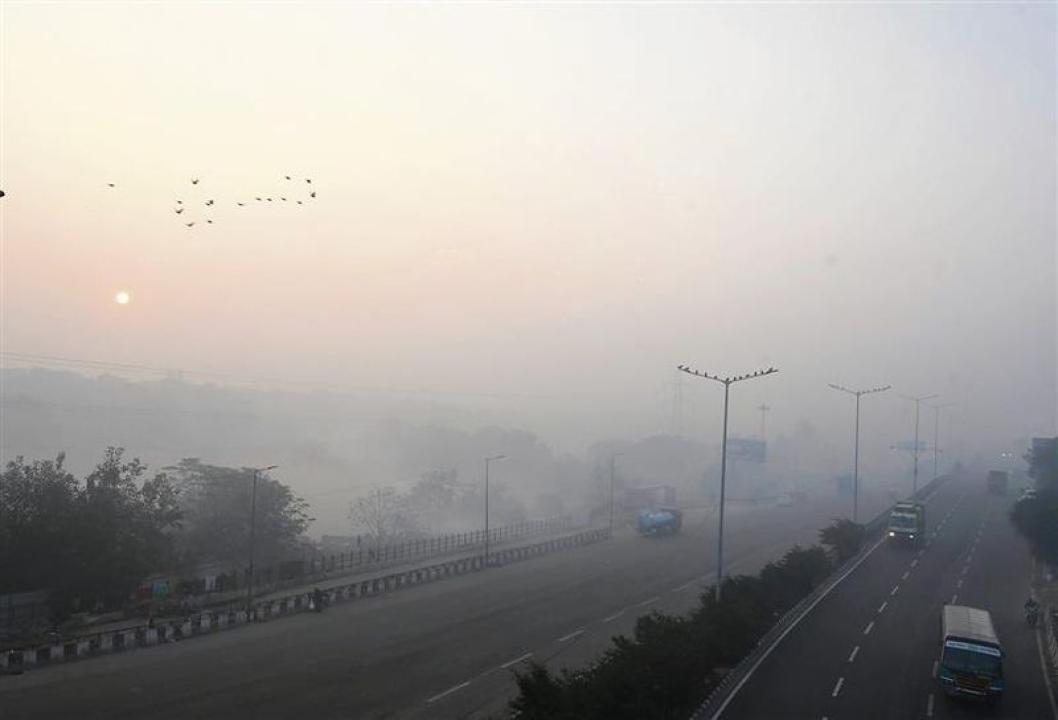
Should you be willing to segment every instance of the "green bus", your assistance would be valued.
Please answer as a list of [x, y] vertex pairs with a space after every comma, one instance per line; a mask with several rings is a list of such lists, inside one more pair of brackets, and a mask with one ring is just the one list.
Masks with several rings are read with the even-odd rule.
[[937, 677], [948, 697], [958, 696], [982, 699], [990, 702], [999, 701], [1005, 689], [1002, 664], [1003, 650], [995, 631], [990, 613], [982, 609], [956, 605], [944, 605], [942, 612], [942, 644]]

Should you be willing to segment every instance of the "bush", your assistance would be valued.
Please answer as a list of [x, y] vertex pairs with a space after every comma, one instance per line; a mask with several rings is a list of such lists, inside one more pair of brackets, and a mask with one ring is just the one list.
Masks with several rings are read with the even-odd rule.
[[525, 673], [515, 673], [519, 692], [509, 705], [522, 720], [663, 720], [687, 718], [711, 690], [721, 669], [735, 666], [773, 625], [777, 619], [821, 583], [834, 568], [826, 550], [817, 546], [806, 548], [795, 546], [780, 560], [769, 564], [756, 576], [734, 576], [723, 581], [721, 601], [716, 600], [712, 587], [702, 596], [698, 607], [689, 616], [674, 616], [656, 612], [638, 619], [633, 637], [615, 636], [612, 647], [586, 669], [553, 673], [543, 665], [534, 663]]
[[840, 565], [855, 556], [861, 549], [866, 536], [864, 526], [847, 519], [836, 519], [833, 523], [820, 531], [820, 543], [827, 547], [835, 562]]

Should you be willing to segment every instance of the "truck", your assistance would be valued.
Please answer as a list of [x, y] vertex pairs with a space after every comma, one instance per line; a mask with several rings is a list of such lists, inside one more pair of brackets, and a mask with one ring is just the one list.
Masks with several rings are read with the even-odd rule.
[[1007, 471], [993, 470], [987, 474], [987, 489], [990, 494], [1001, 495], [1007, 495], [1008, 475]]
[[642, 510], [637, 515], [637, 529], [642, 536], [672, 535], [680, 532], [682, 525], [682, 512], [674, 508], [659, 508], [652, 510]]
[[941, 651], [935, 676], [948, 697], [960, 696], [994, 702], [1001, 698], [1005, 689], [1003, 666], [1004, 651], [995, 631], [991, 616], [987, 610], [967, 606], [945, 605], [942, 610], [941, 625]]
[[925, 537], [925, 506], [921, 503], [910, 501], [903, 501], [895, 504], [890, 513], [887, 528], [887, 535], [891, 543], [906, 543], [919, 544]]

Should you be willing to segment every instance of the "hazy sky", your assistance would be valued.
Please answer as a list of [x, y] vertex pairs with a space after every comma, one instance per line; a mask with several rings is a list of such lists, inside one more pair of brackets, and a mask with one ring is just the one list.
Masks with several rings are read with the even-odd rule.
[[[5, 350], [303, 380], [337, 388], [368, 385], [548, 396], [544, 399], [510, 399], [511, 418], [531, 417], [556, 439], [653, 432], [665, 426], [677, 362], [731, 374], [774, 363], [783, 373], [739, 392], [735, 431], [756, 428], [754, 405], [767, 399], [778, 431], [806, 418], [826, 430], [847, 428], [851, 404], [824, 384], [893, 384], [908, 394], [936, 392], [958, 405], [959, 426], [970, 446], [1056, 430], [1055, 5], [396, 5], [229, 3], [2, 3], [2, 342]], [[305, 205], [256, 203], [253, 197], [291, 195], [283, 175], [311, 177], [319, 198]], [[687, 388], [687, 406], [706, 431], [719, 413], [717, 388]], [[876, 410], [894, 439], [906, 438], [910, 405], [889, 397]], [[215, 223], [184, 227], [192, 212]], [[112, 300], [123, 288], [133, 296], [125, 307]], [[193, 209], [178, 217], [176, 198]]]

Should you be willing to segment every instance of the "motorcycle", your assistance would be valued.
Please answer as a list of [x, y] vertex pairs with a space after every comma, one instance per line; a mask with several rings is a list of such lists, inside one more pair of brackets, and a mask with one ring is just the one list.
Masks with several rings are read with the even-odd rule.
[[1025, 605], [1025, 616], [1027, 624], [1031, 627], [1035, 628], [1037, 625], [1039, 617], [1039, 605], [1036, 603], [1031, 603]]

